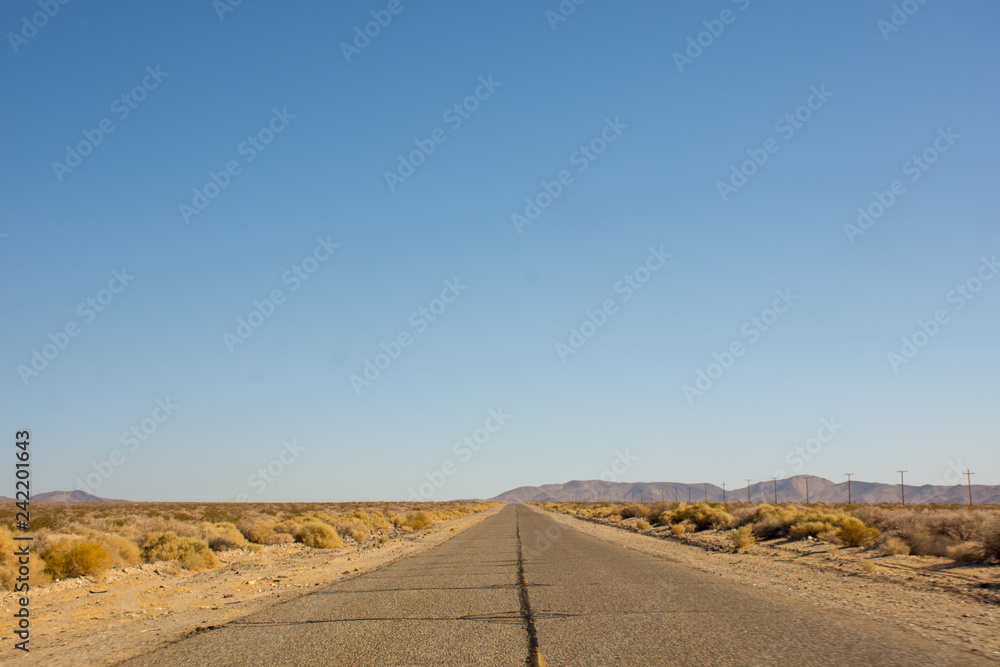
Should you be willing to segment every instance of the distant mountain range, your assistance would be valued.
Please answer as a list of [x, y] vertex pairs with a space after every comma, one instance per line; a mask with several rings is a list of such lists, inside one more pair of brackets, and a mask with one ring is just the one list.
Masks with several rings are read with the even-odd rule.
[[[31, 497], [31, 502], [130, 502], [130, 501], [110, 499], [95, 496], [80, 490], [75, 490], [71, 491], [55, 491], [33, 495]], [[15, 499], [5, 496], [0, 496], [0, 501], [5, 502], [14, 502]]]
[[[723, 488], [712, 484], [689, 484], [670, 482], [646, 482], [632, 483], [597, 480], [575, 480], [562, 484], [518, 487], [495, 496], [492, 500], [510, 503], [586, 500], [599, 500], [672, 501], [711, 501], [723, 501]], [[848, 503], [848, 482], [838, 483], [816, 476], [799, 475], [785, 479], [756, 483], [749, 486], [749, 499], [754, 502], [773, 502], [776, 494], [778, 502], [805, 502], [807, 481], [810, 502]], [[905, 485], [905, 503], [967, 504], [969, 499], [967, 486]], [[859, 503], [900, 503], [900, 485], [854, 481], [850, 482], [851, 501]], [[973, 485], [972, 488], [974, 504], [1000, 504], [1000, 485]], [[746, 501], [748, 497], [746, 485], [725, 490], [725, 499], [731, 502]]]

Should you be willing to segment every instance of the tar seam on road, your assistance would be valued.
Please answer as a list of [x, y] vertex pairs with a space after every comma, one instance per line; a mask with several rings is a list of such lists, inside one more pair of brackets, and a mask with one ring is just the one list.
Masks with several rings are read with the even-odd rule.
[[524, 565], [523, 550], [519, 527], [519, 516], [516, 515], [516, 530], [518, 549], [518, 585], [520, 596], [520, 602], [521, 614], [524, 621], [529, 641], [529, 650], [526, 662], [530, 667], [544, 667], [545, 663], [539, 651], [536, 629], [534, 623], [534, 619], [530, 604], [524, 573]]

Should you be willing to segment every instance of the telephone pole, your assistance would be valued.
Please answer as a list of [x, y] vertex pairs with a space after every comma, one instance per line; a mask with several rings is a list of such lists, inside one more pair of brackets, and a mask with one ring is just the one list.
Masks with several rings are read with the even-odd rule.
[[904, 470], [900, 470], [896, 471], [899, 472], [901, 477], [901, 481], [900, 485], [901, 489], [901, 504], [905, 506], [905, 489], [903, 479], [904, 481], [904, 473], [909, 472]]
[[809, 482], [808, 477], [805, 477], [806, 505], [810, 504], [809, 486]]
[[692, 502], [691, 501], [691, 486], [689, 485], [687, 486], [688, 496], [688, 503]]
[[777, 477], [772, 477], [773, 482], [774, 494], [774, 501], [776, 505], [777, 503], [777, 488], [776, 483]]
[[845, 473], [848, 479], [848, 505], [850, 505], [852, 501], [851, 496], [851, 479], [854, 474], [852, 473]]
[[973, 506], [973, 502], [971, 482], [971, 476], [976, 473], [972, 473], [968, 467], [967, 470], [964, 474], [967, 476], [968, 483], [969, 503], [970, 507]]
[[708, 502], [707, 483], [703, 483], [705, 503], [706, 502], [707, 503]]
[[747, 502], [750, 503], [751, 501], [750, 492], [751, 494], [751, 479], [748, 478], [746, 479], [747, 483]]
[[722, 483], [723, 497], [723, 501], [724, 505], [727, 504], [726, 489], [726, 483], [724, 482]]

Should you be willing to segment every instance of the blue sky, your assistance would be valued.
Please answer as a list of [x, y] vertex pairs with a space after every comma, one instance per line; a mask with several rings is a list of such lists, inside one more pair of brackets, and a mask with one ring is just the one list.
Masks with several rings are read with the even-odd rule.
[[[957, 482], [954, 469], [972, 467], [977, 483], [1000, 483], [996, 444], [1000, 283], [990, 262], [1000, 250], [996, 156], [1000, 141], [995, 2], [926, 3], [892, 29], [892, 2], [583, 3], [561, 21], [558, 2], [243, 3], [224, 13], [204, 0], [172, 3], [70, 3], [44, 18], [37, 2], [3, 2], [2, 117], [0, 278], [6, 323], [0, 332], [0, 434], [31, 429], [34, 492], [82, 487], [100, 496], [145, 500], [326, 500], [483, 497], [517, 486], [597, 478], [624, 452], [634, 461], [618, 481], [726, 482], [730, 489], [780, 473], [893, 482], [904, 468], [911, 483]], [[546, 206], [529, 225], [522, 222], [528, 198]], [[860, 206], [878, 213], [882, 216], [854, 231]], [[393, 360], [378, 354], [401, 336], [408, 343]], [[13, 491], [12, 460], [0, 492]]]

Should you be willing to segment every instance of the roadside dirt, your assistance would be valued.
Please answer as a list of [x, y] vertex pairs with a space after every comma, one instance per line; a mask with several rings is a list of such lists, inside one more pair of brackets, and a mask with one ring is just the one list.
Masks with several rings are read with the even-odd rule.
[[603, 520], [584, 519], [532, 506], [538, 511], [546, 511], [560, 524], [616, 544], [749, 585], [780, 590], [818, 606], [840, 609], [894, 623], [905, 629], [1000, 661], [1000, 567], [993, 565], [955, 565], [952, 561], [940, 558], [911, 556], [883, 556], [856, 548], [844, 548], [816, 541], [787, 542], [776, 540], [760, 543], [736, 554], [726, 536], [716, 531], [677, 536], [670, 535], [668, 529], [637, 530], [634, 519], [612, 524]]
[[175, 560], [112, 570], [100, 578], [78, 578], [54, 583], [31, 591], [31, 653], [23, 654], [13, 648], [14, 638], [9, 632], [9, 621], [17, 603], [17, 594], [5, 593], [0, 599], [0, 614], [6, 621], [0, 637], [0, 663], [47, 666], [84, 667], [111, 665], [152, 650], [208, 627], [223, 625], [264, 608], [308, 593], [312, 588], [353, 577], [436, 546], [499, 511], [501, 504], [484, 512], [438, 523], [423, 531], [405, 532], [380, 545], [324, 550], [291, 543], [261, 547], [255, 552], [247, 548], [217, 553], [221, 564], [216, 570], [194, 573], [182, 569]]

